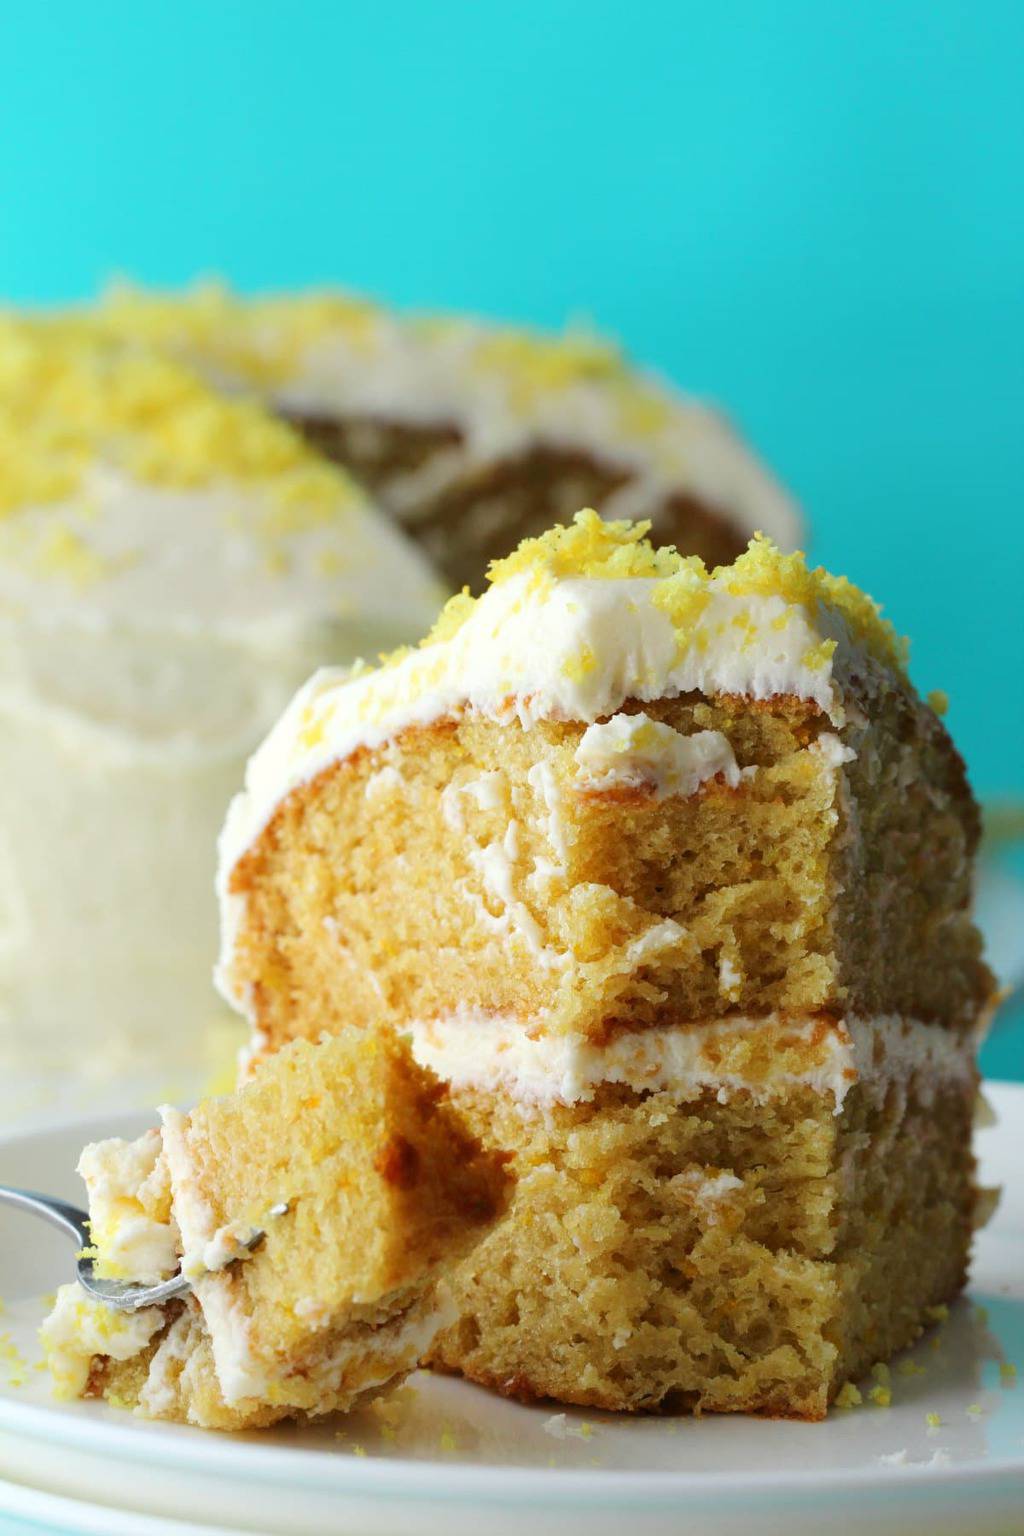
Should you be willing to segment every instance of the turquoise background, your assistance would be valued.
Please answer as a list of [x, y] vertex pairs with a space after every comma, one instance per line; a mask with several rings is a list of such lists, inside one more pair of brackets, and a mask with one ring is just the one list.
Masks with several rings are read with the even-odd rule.
[[[724, 402], [806, 505], [814, 555], [868, 587], [913, 640], [913, 670], [921, 687], [949, 690], [952, 727], [983, 795], [1024, 795], [1024, 619], [1021, 612], [1024, 452], [1024, 5], [988, 0], [661, 3], [367, 4], [178, 0], [173, 6], [108, 3], [5, 7], [0, 22], [0, 297], [36, 301], [86, 296], [116, 270], [159, 284], [219, 271], [245, 289], [335, 280], [402, 302], [465, 308], [545, 324], [585, 315], [688, 387]], [[988, 1049], [989, 1070], [1024, 1073], [1024, 1030], [1002, 1030]]]

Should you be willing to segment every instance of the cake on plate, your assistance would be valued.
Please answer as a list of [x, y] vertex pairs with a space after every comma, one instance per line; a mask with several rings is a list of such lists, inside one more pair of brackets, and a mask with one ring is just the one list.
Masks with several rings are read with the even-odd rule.
[[[350, 1029], [318, 1044], [298, 1040], [267, 1062], [233, 1095], [204, 1102], [188, 1115], [165, 1107], [160, 1128], [131, 1143], [112, 1139], [86, 1148], [79, 1166], [88, 1188], [96, 1274], [153, 1283], [181, 1270], [194, 1280], [190, 1298], [130, 1314], [114, 1313], [75, 1284], [63, 1287], [42, 1333], [56, 1387], [65, 1396], [97, 1396], [152, 1417], [223, 1429], [249, 1428], [344, 1410], [411, 1371], [453, 1310], [443, 1277], [491, 1225], [505, 1198], [505, 1168], [467, 1133], [435, 1077], [413, 1061], [407, 1046], [384, 1029], [368, 1035]], [[266, 1235], [248, 1254], [244, 1248], [259, 1231]]]
[[252, 761], [221, 838], [222, 990], [250, 1020], [256, 1057], [353, 1022], [372, 1033], [390, 1022], [411, 1033], [415, 1055], [439, 1074], [484, 1144], [511, 1153], [518, 1182], [510, 1211], [455, 1275], [459, 1319], [433, 1346], [433, 1363], [514, 1395], [625, 1410], [669, 1406], [821, 1417], [845, 1380], [908, 1343], [963, 1283], [976, 1205], [971, 1144], [977, 1036], [993, 989], [969, 906], [979, 814], [935, 701], [920, 700], [907, 676], [905, 646], [866, 594], [758, 537], [732, 564], [717, 569], [648, 542], [645, 527], [584, 513], [497, 562], [482, 598], [454, 598], [423, 645], [352, 673], [322, 669], [299, 693]]
[[202, 1050], [219, 1007], [209, 979], [217, 947], [212, 854], [224, 808], [247, 758], [304, 677], [327, 657], [344, 662], [423, 632], [443, 599], [423, 556], [375, 511], [360, 487], [308, 448], [300, 436], [252, 402], [225, 398], [174, 361], [9, 317], [0, 319], [0, 988], [0, 1064], [19, 1073], [9, 1112], [24, 1112], [31, 1074], [45, 1093], [71, 1065], [92, 1081], [136, 1072], [146, 1080], [137, 1097], [171, 1096], [202, 1072]]
[[759, 527], [788, 548], [799, 535], [794, 504], [716, 411], [683, 396], [661, 379], [632, 369], [616, 347], [584, 330], [553, 336], [453, 316], [404, 314], [339, 290], [241, 300], [213, 284], [168, 295], [120, 287], [81, 319], [119, 337], [141, 337], [186, 359], [222, 386], [259, 391], [319, 449], [346, 468], [423, 546], [452, 588], [481, 587], [488, 561], [589, 502], [606, 517], [650, 517], [659, 536], [714, 562], [731, 559]]

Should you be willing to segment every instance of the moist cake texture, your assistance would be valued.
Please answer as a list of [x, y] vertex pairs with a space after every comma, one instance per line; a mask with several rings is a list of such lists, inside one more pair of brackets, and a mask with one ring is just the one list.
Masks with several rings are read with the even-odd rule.
[[481, 588], [488, 561], [588, 504], [607, 517], [650, 517], [660, 537], [716, 563], [737, 555], [754, 529], [762, 527], [788, 548], [797, 538], [798, 520], [791, 501], [718, 413], [629, 366], [614, 345], [583, 331], [555, 337], [454, 316], [406, 315], [339, 291], [243, 300], [209, 284], [175, 296], [116, 287], [84, 320], [107, 334], [146, 340], [180, 355], [219, 384], [259, 391], [320, 450], [345, 468], [417, 539], [453, 588]]
[[0, 318], [0, 810], [0, 1061], [18, 1071], [21, 1094], [30, 1070], [45, 1084], [71, 1063], [87, 1071], [95, 1089], [104, 1077], [143, 1075], [153, 1096], [202, 1074], [203, 1045], [218, 1007], [208, 979], [216, 951], [216, 913], [210, 890], [217, 828], [246, 758], [312, 667], [330, 656], [341, 662], [422, 631], [441, 602], [439, 589], [421, 556], [381, 519], [356, 484], [308, 449], [300, 437], [251, 401], [225, 399], [179, 364], [132, 349], [59, 333], [34, 322]]
[[[79, 1168], [87, 1182], [98, 1275], [152, 1282], [181, 1270], [194, 1279], [189, 1300], [127, 1316], [112, 1313], [75, 1285], [64, 1287], [42, 1332], [55, 1381], [63, 1394], [101, 1396], [150, 1416], [227, 1429], [264, 1426], [283, 1418], [341, 1411], [413, 1369], [444, 1322], [455, 1315], [442, 1278], [491, 1225], [505, 1198], [507, 1179], [500, 1158], [484, 1153], [446, 1101], [445, 1090], [390, 1033], [347, 1031], [321, 1043], [297, 1042], [260, 1067], [237, 1094], [205, 1102], [190, 1114], [163, 1109], [162, 1127], [133, 1144], [110, 1140], [86, 1149]], [[241, 1259], [242, 1246], [257, 1229], [266, 1235], [253, 1253]]]
[[321, 672], [302, 690], [251, 763], [221, 839], [222, 988], [252, 1023], [256, 1055], [338, 1026], [344, 1013], [372, 1034], [387, 1021], [405, 1029], [485, 1144], [511, 1152], [518, 1183], [509, 1213], [456, 1275], [459, 1321], [434, 1344], [433, 1362], [511, 1393], [627, 1410], [665, 1405], [820, 1417], [846, 1378], [906, 1344], [963, 1283], [976, 1204], [970, 1143], [977, 1039], [993, 987], [969, 910], [978, 817], [961, 762], [934, 707], [918, 698], [906, 674], [906, 647], [864, 593], [757, 538], [732, 565], [717, 569], [646, 542], [644, 526], [604, 523], [590, 511], [499, 561], [482, 599], [455, 598], [421, 647], [354, 673]]

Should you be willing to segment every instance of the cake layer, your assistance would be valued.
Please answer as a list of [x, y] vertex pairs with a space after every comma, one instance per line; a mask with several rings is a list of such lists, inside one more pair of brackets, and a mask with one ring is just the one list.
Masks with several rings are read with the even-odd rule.
[[670, 1089], [644, 1094], [606, 1084], [587, 1103], [528, 1106], [502, 1092], [458, 1091], [457, 1102], [484, 1139], [513, 1151], [517, 1185], [511, 1214], [455, 1276], [461, 1318], [432, 1350], [431, 1362], [519, 1398], [544, 1398], [612, 1410], [669, 1408], [821, 1418], [843, 1382], [916, 1339], [936, 1305], [952, 1300], [963, 1284], [975, 1207], [970, 1131], [974, 1087], [957, 1065], [951, 1076], [923, 1072], [878, 1094], [860, 1082], [852, 1084], [837, 1115], [832, 1094], [797, 1085], [769, 1100], [738, 1090], [723, 1103], [715, 1091], [684, 1097]]
[[[272, 1043], [337, 1027], [349, 1017], [371, 1024], [385, 1006], [400, 1020], [443, 1019], [460, 1009], [529, 1019], [601, 1042], [610, 1027], [661, 1027], [726, 1015], [899, 1014], [969, 1028], [991, 985], [970, 916], [970, 857], [977, 826], [958, 761], [942, 746], [941, 726], [929, 710], [902, 705], [913, 731], [848, 725], [841, 743], [829, 723], [794, 700], [761, 705], [686, 697], [644, 709], [676, 745], [665, 771], [677, 772], [688, 745], [714, 738], [719, 771], [692, 789], [662, 794], [656, 778], [636, 779], [627, 754], [620, 786], [596, 792], [580, 772], [583, 724], [539, 722], [530, 728], [469, 719], [407, 732], [385, 747], [339, 761], [290, 795], [256, 844], [238, 863], [224, 862], [221, 983]], [[854, 798], [850, 773], [863, 762], [865, 779]]]
[[369, 672], [319, 674], [302, 690], [251, 763], [220, 840], [221, 988], [273, 1042], [331, 1027], [342, 1014], [371, 1022], [384, 1004], [400, 1020], [443, 1018], [459, 1007], [532, 1018], [600, 1040], [607, 1028], [673, 1024], [725, 1015], [895, 1014], [969, 1027], [992, 986], [970, 916], [971, 863], [979, 822], [961, 762], [933, 709], [916, 698], [903, 670], [903, 648], [867, 597], [759, 541], [733, 566], [709, 575], [699, 563], [646, 544], [640, 528], [603, 524], [590, 512], [503, 561], [482, 600], [454, 599], [430, 639]]

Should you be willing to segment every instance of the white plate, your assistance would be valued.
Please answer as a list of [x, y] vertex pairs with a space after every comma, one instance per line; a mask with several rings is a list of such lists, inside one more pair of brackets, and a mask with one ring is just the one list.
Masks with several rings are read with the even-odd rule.
[[[271, 1536], [500, 1536], [557, 1532], [702, 1533], [819, 1532], [826, 1530], [1004, 1533], [1024, 1529], [1024, 1167], [1024, 1087], [995, 1084], [988, 1089], [1000, 1122], [979, 1136], [984, 1181], [1009, 1184], [999, 1214], [978, 1240], [970, 1296], [905, 1358], [920, 1373], [893, 1371], [891, 1407], [868, 1402], [814, 1425], [733, 1417], [630, 1419], [521, 1407], [459, 1381], [419, 1375], [394, 1406], [390, 1427], [372, 1411], [315, 1431], [288, 1429], [235, 1438], [140, 1421], [99, 1403], [53, 1404], [44, 1374], [34, 1369], [41, 1292], [67, 1276], [71, 1256], [62, 1237], [31, 1218], [0, 1209], [0, 1291], [7, 1304], [1, 1323], [30, 1362], [23, 1386], [3, 1384], [11, 1366], [0, 1364], [0, 1513], [51, 1523], [56, 1530], [134, 1536], [253, 1532]], [[21, 1134], [0, 1143], [0, 1179], [81, 1198], [72, 1167], [83, 1142], [96, 1134], [134, 1134], [145, 1122], [138, 1117]], [[1022, 1371], [1019, 1382], [1005, 1368], [1011, 1361]]]

